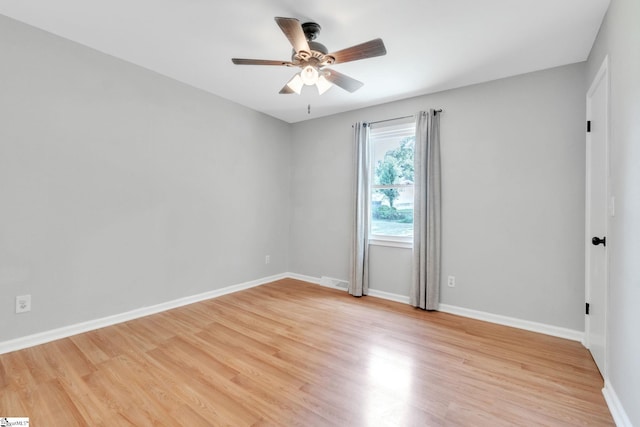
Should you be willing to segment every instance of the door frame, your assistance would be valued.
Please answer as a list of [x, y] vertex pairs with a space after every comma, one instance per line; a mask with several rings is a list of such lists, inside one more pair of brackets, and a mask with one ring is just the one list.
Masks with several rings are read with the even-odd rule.
[[[589, 88], [586, 95], [586, 121], [592, 120], [592, 108], [591, 98], [600, 84], [604, 84], [606, 92], [605, 100], [606, 128], [604, 133], [605, 143], [605, 191], [605, 208], [607, 212], [605, 223], [605, 235], [607, 239], [607, 243], [611, 243], [609, 219], [615, 213], [610, 188], [610, 176], [611, 172], [610, 163], [610, 95], [609, 60], [608, 54], [604, 59]], [[586, 161], [585, 224], [585, 303], [591, 303], [591, 287], [590, 268], [591, 256], [590, 249], [591, 241], [590, 228], [591, 182], [590, 178], [591, 170], [591, 155], [592, 133], [586, 132]], [[609, 248], [605, 251], [604, 270], [604, 301], [602, 301], [604, 317], [604, 372], [601, 373], [606, 382], [608, 378], [608, 301], [609, 276], [610, 252]], [[585, 331], [583, 343], [586, 348], [590, 348], [590, 319], [585, 310]]]

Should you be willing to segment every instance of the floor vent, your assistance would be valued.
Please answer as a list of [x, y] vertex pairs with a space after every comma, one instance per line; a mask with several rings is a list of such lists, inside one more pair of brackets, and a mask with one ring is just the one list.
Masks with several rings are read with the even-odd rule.
[[349, 288], [348, 287], [348, 282], [343, 280], [332, 278], [326, 276], [322, 276], [320, 282], [321, 285], [331, 287], [335, 287], [345, 289]]

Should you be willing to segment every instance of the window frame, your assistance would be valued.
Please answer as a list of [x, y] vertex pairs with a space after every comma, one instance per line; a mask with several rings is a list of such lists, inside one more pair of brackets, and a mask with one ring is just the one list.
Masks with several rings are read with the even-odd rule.
[[406, 137], [415, 136], [416, 121], [414, 117], [397, 120], [387, 121], [390, 123], [380, 124], [373, 124], [370, 129], [369, 140], [369, 148], [370, 152], [369, 159], [369, 202], [367, 207], [368, 225], [367, 235], [369, 244], [373, 245], [406, 248], [413, 248], [413, 234], [408, 236], [372, 234], [372, 228], [373, 219], [372, 216], [372, 201], [375, 190], [380, 189], [414, 189], [416, 185], [403, 183], [395, 184], [374, 184], [375, 180], [376, 160], [375, 156], [373, 155], [376, 143], [380, 144], [384, 141], [397, 138], [398, 142]]

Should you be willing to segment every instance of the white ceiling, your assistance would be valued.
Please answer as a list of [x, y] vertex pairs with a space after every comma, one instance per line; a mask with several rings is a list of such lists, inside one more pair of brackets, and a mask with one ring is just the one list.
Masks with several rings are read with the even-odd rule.
[[[610, 0], [300, 0], [101, 0], [1, 0], [0, 13], [109, 54], [291, 123], [390, 101], [586, 60]], [[301, 95], [279, 95], [279, 90], [297, 70], [289, 67], [241, 66], [231, 64], [231, 57], [290, 60], [291, 46], [274, 21], [275, 15], [320, 23], [322, 30], [317, 40], [334, 51], [379, 37], [383, 39], [388, 52], [386, 56], [332, 66], [337, 70], [365, 83], [364, 87], [352, 94], [335, 86], [320, 97], [314, 87], [306, 87]], [[311, 115], [306, 113], [310, 103]]]

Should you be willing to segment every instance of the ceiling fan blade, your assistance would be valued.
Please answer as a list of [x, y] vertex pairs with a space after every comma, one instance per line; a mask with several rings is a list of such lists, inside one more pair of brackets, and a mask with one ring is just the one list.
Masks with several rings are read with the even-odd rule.
[[354, 92], [360, 88], [365, 84], [355, 79], [331, 69], [323, 68], [323, 74], [326, 79], [332, 83], [350, 92]]
[[285, 66], [289, 66], [293, 65], [290, 61], [270, 60], [250, 59], [236, 58], [232, 58], [232, 63], [239, 65], [266, 65]]
[[282, 94], [294, 94], [295, 92], [295, 91], [291, 89], [288, 85], [285, 85], [280, 91], [279, 93]]
[[331, 53], [328, 55], [335, 58], [335, 64], [349, 62], [374, 57], [381, 56], [386, 54], [386, 49], [381, 38], [377, 38], [360, 44]]
[[290, 42], [296, 52], [296, 53], [301, 51], [310, 52], [310, 48], [300, 22], [294, 18], [274, 17], [277, 23]]

